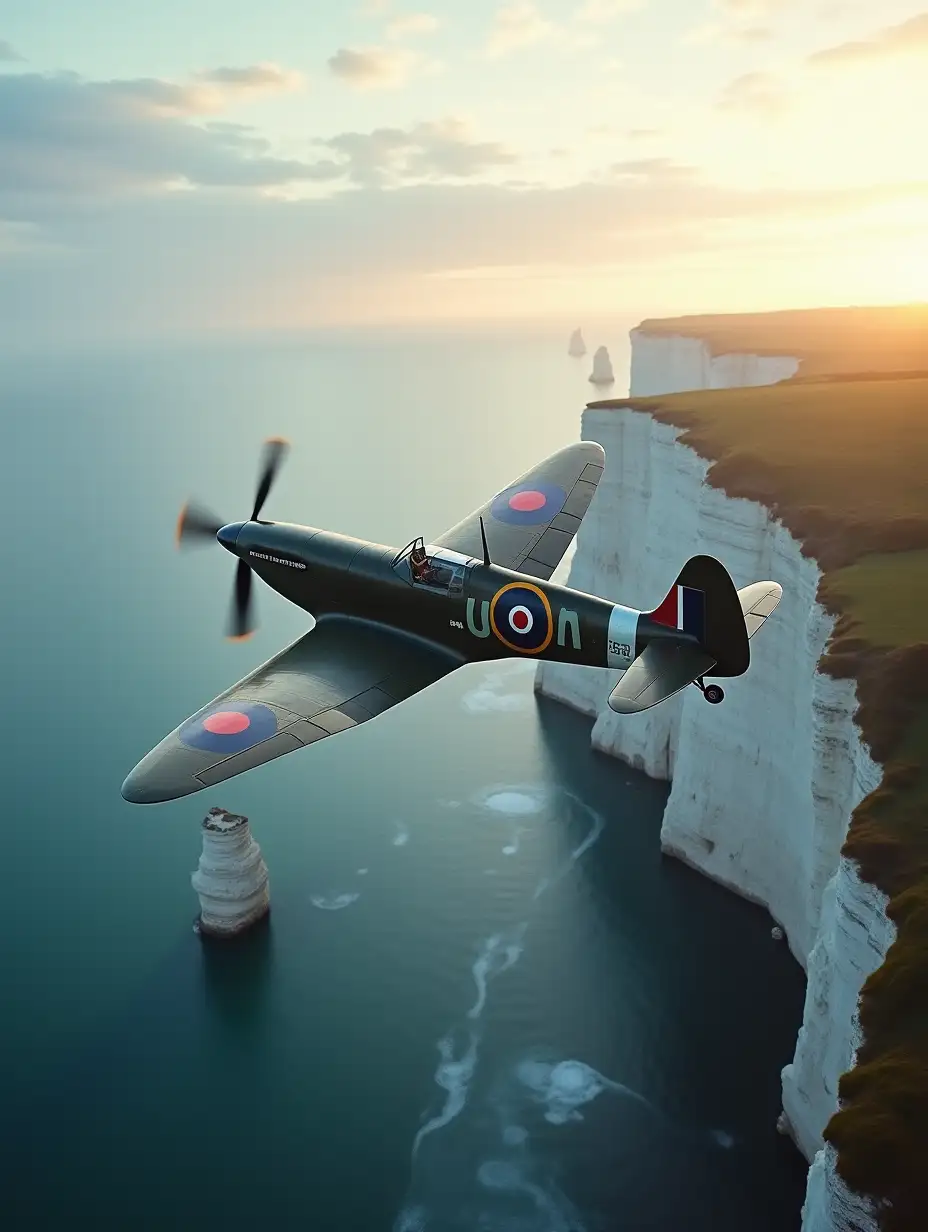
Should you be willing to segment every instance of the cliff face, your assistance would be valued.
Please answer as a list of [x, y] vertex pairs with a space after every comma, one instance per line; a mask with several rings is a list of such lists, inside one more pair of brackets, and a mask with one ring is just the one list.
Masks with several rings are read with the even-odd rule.
[[[577, 538], [568, 584], [622, 603], [650, 610], [666, 592], [686, 558], [701, 551], [722, 559], [739, 587], [768, 576], [782, 583], [785, 595], [775, 615], [759, 633], [749, 674], [730, 682], [723, 706], [710, 707], [694, 688], [637, 717], [618, 716], [608, 709], [606, 698], [619, 675], [558, 664], [539, 664], [536, 689], [594, 717], [593, 745], [672, 784], [661, 831], [662, 847], [729, 888], [768, 907], [809, 978], [804, 1015], [793, 1062], [783, 1071], [784, 1110], [797, 1145], [812, 1162], [802, 1232], [857, 1232], [868, 1227], [867, 1205], [847, 1192], [835, 1173], [833, 1152], [823, 1150], [822, 1131], [836, 1108], [838, 1077], [852, 1065], [858, 1041], [857, 1005], [862, 982], [881, 964], [896, 932], [885, 914], [886, 899], [840, 853], [853, 809], [880, 781], [882, 769], [872, 761], [852, 719], [856, 704], [854, 682], [822, 676], [817, 669], [834, 621], [815, 600], [820, 572], [815, 562], [801, 555], [800, 544], [757, 503], [729, 497], [704, 483], [709, 463], [676, 441], [680, 430], [629, 409], [587, 409], [581, 437], [601, 443], [608, 454], [605, 475]], [[722, 374], [698, 339], [651, 338], [634, 331], [632, 369], [632, 395], [722, 385]], [[725, 357], [738, 385], [745, 374], [784, 379], [796, 360]], [[662, 349], [669, 377], [660, 380]]]
[[709, 389], [772, 384], [795, 375], [799, 368], [799, 359], [789, 356], [761, 356], [754, 354], [735, 353], [713, 356], [707, 343], [696, 337], [654, 335], [638, 329], [632, 331], [631, 392], [633, 396], [645, 396], [701, 389]]

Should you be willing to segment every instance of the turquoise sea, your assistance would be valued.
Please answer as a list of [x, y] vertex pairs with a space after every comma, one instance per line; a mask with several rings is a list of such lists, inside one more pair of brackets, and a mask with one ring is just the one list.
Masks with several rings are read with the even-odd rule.
[[[547, 453], [577, 438], [591, 360], [568, 360], [564, 332], [283, 336], [0, 357], [1, 474], [6, 507], [2, 603], [4, 872], [0, 897], [0, 1184], [4, 1228], [224, 1232], [262, 1228], [326, 1232], [795, 1232], [806, 1165], [776, 1130], [780, 1068], [790, 1057], [801, 1016], [804, 980], [763, 913], [658, 852], [666, 787], [590, 750], [588, 720], [535, 696], [525, 664], [469, 667], [375, 722], [173, 804], [139, 809], [120, 799], [120, 782], [137, 760], [177, 723], [306, 628], [306, 617], [258, 584], [259, 634], [245, 645], [223, 640], [233, 563], [219, 548], [178, 554], [172, 540], [179, 505], [192, 494], [228, 521], [248, 517], [262, 438], [283, 433], [294, 447], [264, 514], [395, 544], [434, 536]], [[247, 814], [271, 873], [271, 924], [238, 945], [205, 944], [193, 931], [200, 819], [213, 804]], [[628, 323], [614, 323], [586, 341], [608, 344], [625, 392]]]

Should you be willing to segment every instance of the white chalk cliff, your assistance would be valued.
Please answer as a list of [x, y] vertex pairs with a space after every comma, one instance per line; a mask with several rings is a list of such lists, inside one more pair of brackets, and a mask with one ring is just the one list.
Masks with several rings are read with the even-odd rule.
[[[653, 776], [672, 782], [661, 831], [661, 846], [720, 883], [768, 908], [808, 977], [804, 1015], [793, 1060], [783, 1071], [783, 1105], [789, 1131], [811, 1164], [802, 1232], [864, 1232], [872, 1226], [866, 1202], [847, 1191], [835, 1172], [833, 1151], [824, 1148], [822, 1132], [837, 1106], [837, 1078], [852, 1065], [859, 1040], [857, 1009], [862, 982], [881, 964], [895, 936], [882, 892], [859, 879], [855, 864], [840, 855], [853, 808], [878, 785], [883, 771], [870, 757], [852, 717], [856, 706], [855, 683], [825, 676], [816, 669], [834, 625], [816, 599], [820, 569], [761, 504], [728, 496], [704, 482], [709, 463], [678, 442], [679, 430], [629, 409], [586, 409], [581, 438], [600, 442], [607, 453], [604, 478], [577, 537], [569, 585], [649, 611], [662, 599], [688, 556], [706, 552], [725, 562], [738, 587], [769, 577], [783, 584], [783, 601], [752, 644], [752, 664], [747, 676], [729, 682], [722, 706], [709, 706], [693, 688], [638, 716], [619, 716], [605, 702], [620, 673], [541, 663], [535, 689], [593, 717], [592, 744]], [[648, 335], [632, 332], [632, 395], [721, 386], [726, 372], [735, 384], [781, 380], [797, 370], [796, 359], [727, 356], [724, 370], [699, 340]]]
[[632, 344], [630, 389], [637, 397], [694, 390], [752, 386], [772, 384], [796, 375], [799, 368], [799, 359], [789, 356], [760, 356], [755, 354], [735, 353], [713, 356], [707, 343], [699, 338], [651, 334], [636, 328], [630, 335]]
[[247, 817], [230, 813], [220, 808], [212, 808], [202, 822], [203, 845], [198, 867], [191, 877], [192, 886], [199, 896], [202, 911], [198, 922], [200, 932], [212, 936], [231, 936], [246, 931], [269, 912], [268, 871], [258, 846], [251, 835]]

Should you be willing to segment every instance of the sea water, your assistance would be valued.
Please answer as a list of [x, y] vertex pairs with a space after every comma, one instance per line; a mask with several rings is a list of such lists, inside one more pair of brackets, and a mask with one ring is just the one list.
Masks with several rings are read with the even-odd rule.
[[[308, 627], [306, 617], [258, 583], [259, 633], [244, 645], [223, 641], [234, 563], [219, 547], [176, 553], [172, 528], [188, 494], [230, 521], [248, 517], [262, 438], [282, 433], [294, 446], [265, 514], [400, 546], [420, 533], [428, 541], [548, 453], [578, 438], [589, 361], [567, 358], [565, 335], [305, 336], [10, 358], [0, 364], [4, 541], [2, 590], [4, 827], [0, 933], [0, 1101], [4, 1227], [275, 1229], [699, 1232], [784, 1232], [798, 1227], [804, 1164], [775, 1130], [780, 1078], [800, 1021], [804, 981], [785, 949], [771, 942], [767, 916], [658, 852], [665, 787], [589, 750], [589, 721], [533, 694], [529, 663], [466, 667], [377, 721], [178, 802], [145, 809], [122, 802], [118, 787], [133, 764], [171, 728]], [[271, 924], [237, 945], [205, 945], [193, 930], [200, 819], [213, 804], [247, 814], [270, 871]], [[617, 373], [627, 372], [627, 341], [620, 331], [587, 341], [609, 345]]]

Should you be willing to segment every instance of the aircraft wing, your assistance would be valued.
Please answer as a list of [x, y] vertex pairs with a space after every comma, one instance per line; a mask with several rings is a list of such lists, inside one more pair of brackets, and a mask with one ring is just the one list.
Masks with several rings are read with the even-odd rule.
[[490, 556], [494, 564], [548, 581], [577, 531], [602, 475], [605, 457], [603, 448], [595, 442], [580, 442], [564, 448], [521, 476], [479, 509], [432, 541], [436, 545], [478, 558], [483, 556], [479, 519], [483, 517]]
[[277, 757], [363, 723], [432, 684], [459, 666], [462, 660], [385, 627], [337, 617], [325, 617], [309, 632], [182, 723], [140, 762], [124, 782], [121, 793], [129, 802], [151, 804], [170, 800], [207, 788]]
[[749, 640], [754, 635], [777, 607], [782, 596], [782, 587], [773, 581], [754, 583], [737, 591], [744, 615]]
[[658, 704], [681, 690], [701, 676], [709, 673], [717, 661], [693, 643], [662, 640], [650, 643], [619, 680], [609, 696], [608, 703], [613, 711], [624, 714], [637, 713]]

